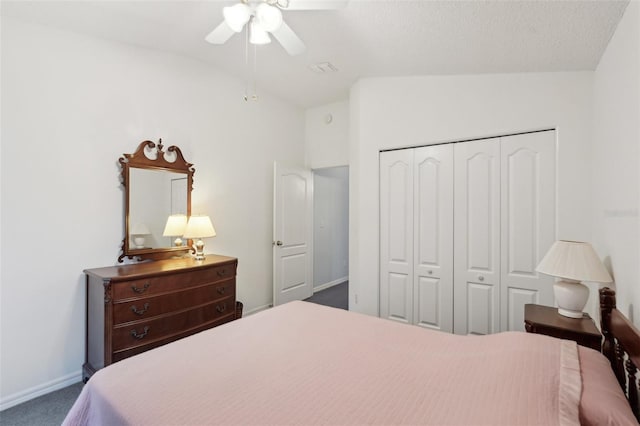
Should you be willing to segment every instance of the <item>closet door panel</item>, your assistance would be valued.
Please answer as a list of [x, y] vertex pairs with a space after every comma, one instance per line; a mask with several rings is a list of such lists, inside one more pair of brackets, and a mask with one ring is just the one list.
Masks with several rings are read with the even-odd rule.
[[498, 309], [495, 305], [495, 295], [498, 291], [495, 285], [486, 285], [477, 283], [467, 282], [467, 334], [483, 335], [495, 333], [498, 325], [497, 319], [494, 313]]
[[413, 150], [400, 150], [380, 153], [380, 317], [403, 322], [412, 322], [413, 316], [413, 181]]
[[501, 330], [524, 330], [523, 315], [525, 303], [539, 303], [545, 305], [553, 305], [553, 278], [536, 272], [535, 268], [555, 239], [555, 131], [546, 131], [505, 137], [501, 138], [501, 212], [502, 216], [501, 239]]
[[453, 146], [449, 144], [414, 149], [414, 309], [414, 324], [425, 327], [448, 332], [453, 331]]
[[466, 201], [467, 220], [466, 222], [467, 266], [469, 270], [494, 272], [493, 246], [495, 242], [492, 238], [492, 219], [495, 214], [495, 206], [492, 201], [496, 194], [492, 184], [492, 174], [494, 174], [494, 159], [482, 152], [467, 160], [464, 172], [467, 176], [464, 190], [467, 194]]
[[454, 255], [455, 259], [454, 272], [454, 330], [456, 334], [481, 334], [495, 332], [500, 323], [500, 292], [498, 287], [500, 283], [500, 150], [499, 139], [489, 139], [454, 144], [454, 162], [455, 166], [454, 189], [455, 196], [454, 205]]
[[417, 284], [414, 288], [414, 306], [418, 306], [415, 310], [415, 324], [422, 327], [442, 330], [442, 317], [441, 309], [447, 310], [447, 307], [441, 305], [442, 282], [439, 278], [420, 277], [415, 277]]
[[400, 322], [411, 323], [412, 303], [412, 296], [411, 275], [404, 273], [397, 273], [391, 272], [388, 276], [388, 302], [386, 305], [387, 312], [385, 318], [392, 319]]

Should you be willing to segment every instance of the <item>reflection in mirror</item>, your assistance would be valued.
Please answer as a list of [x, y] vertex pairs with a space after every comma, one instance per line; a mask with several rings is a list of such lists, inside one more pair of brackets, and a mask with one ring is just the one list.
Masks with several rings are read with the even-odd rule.
[[169, 235], [163, 236], [167, 220], [170, 215], [179, 214], [187, 215], [187, 179], [185, 174], [159, 170], [131, 168], [130, 173], [130, 205], [129, 218], [132, 228], [130, 238], [137, 238], [136, 227], [141, 226], [148, 228], [148, 234], [145, 238], [143, 247], [139, 247], [134, 241], [129, 242], [137, 248], [164, 248], [173, 246], [173, 240]]
[[183, 246], [183, 242], [181, 237], [185, 234], [188, 218], [186, 214], [173, 214], [168, 217], [163, 234], [163, 236], [171, 237], [175, 237], [175, 239], [172, 246], [179, 247]]
[[178, 228], [167, 226], [169, 218], [178, 215], [183, 215], [185, 219], [190, 215], [191, 209], [190, 203], [194, 169], [184, 158], [179, 148], [171, 146], [164, 152], [161, 139], [158, 144], [144, 140], [133, 154], [126, 154], [118, 160], [122, 167], [121, 177], [125, 192], [125, 236], [122, 243], [122, 252], [117, 261], [122, 262], [125, 257], [138, 260], [163, 259], [184, 255], [192, 249], [187, 242], [182, 243], [178, 237], [184, 232]]

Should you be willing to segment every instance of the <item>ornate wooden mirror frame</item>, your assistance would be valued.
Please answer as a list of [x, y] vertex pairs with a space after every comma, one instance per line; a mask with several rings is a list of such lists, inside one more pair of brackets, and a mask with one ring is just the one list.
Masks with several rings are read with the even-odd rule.
[[[152, 190], [145, 193], [146, 188], [133, 187], [137, 185], [140, 186], [149, 177], [132, 179], [132, 173], [149, 175], [152, 179], [159, 181], [161, 185], [175, 174], [178, 179], [173, 180], [186, 180], [185, 193], [182, 197], [186, 196], [186, 205], [182, 213], [189, 217], [191, 213], [191, 196], [194, 170], [193, 165], [185, 160], [179, 148], [175, 146], [170, 146], [165, 153], [161, 138], [157, 144], [149, 140], [141, 142], [133, 154], [125, 154], [118, 160], [121, 166], [121, 182], [125, 190], [125, 233], [118, 262], [122, 262], [126, 258], [140, 260], [159, 260], [183, 255], [192, 250], [190, 241], [179, 247], [171, 246], [171, 239], [167, 237], [167, 247], [162, 247], [163, 243], [158, 243], [148, 246], [136, 246], [133, 241], [133, 227], [139, 225], [132, 223], [131, 214], [132, 202], [145, 205], [148, 211], [154, 211], [156, 202], [162, 205], [164, 194], [157, 198]], [[169, 216], [159, 208], [153, 220], [154, 224], [153, 229], [160, 233], [157, 240], [161, 240], [165, 222]], [[137, 196], [142, 193], [146, 196], [144, 201], [132, 199], [132, 195]], [[158, 177], [153, 176], [158, 171]], [[144, 228], [150, 228], [145, 223]], [[174, 208], [170, 206], [167, 211]], [[170, 211], [170, 215], [176, 212]]]

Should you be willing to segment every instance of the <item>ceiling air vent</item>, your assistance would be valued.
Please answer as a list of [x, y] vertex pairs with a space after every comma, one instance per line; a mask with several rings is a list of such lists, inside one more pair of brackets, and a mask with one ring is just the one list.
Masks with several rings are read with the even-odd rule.
[[316, 73], [321, 74], [328, 73], [337, 72], [338, 70], [334, 65], [329, 62], [320, 62], [318, 63], [311, 64], [310, 63], [309, 68]]

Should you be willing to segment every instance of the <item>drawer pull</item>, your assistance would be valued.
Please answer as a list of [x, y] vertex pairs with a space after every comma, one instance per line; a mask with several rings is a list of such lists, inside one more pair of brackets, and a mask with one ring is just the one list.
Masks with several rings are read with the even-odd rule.
[[220, 313], [222, 313], [226, 311], [226, 304], [225, 302], [222, 306], [218, 305], [217, 307], [216, 305], [216, 310]]
[[145, 303], [142, 309], [138, 310], [137, 309], [135, 305], [131, 306], [131, 309], [134, 314], [138, 315], [142, 315], [147, 311], [149, 307], [149, 303]]
[[131, 330], [131, 336], [136, 339], [140, 340], [142, 339], [148, 334], [149, 328], [150, 327], [146, 326], [145, 325], [143, 333], [139, 334], [138, 334], [136, 330]]
[[132, 290], [136, 293], [139, 294], [143, 293], [148, 289], [150, 285], [149, 283], [145, 283], [142, 288], [139, 288], [134, 285], [131, 286]]
[[225, 287], [221, 286], [222, 287], [217, 287], [216, 289], [218, 293], [222, 295], [223, 294], [224, 294], [226, 290]]
[[225, 276], [227, 271], [223, 269], [224, 270], [218, 270], [217, 273], [218, 276], [221, 277]]

